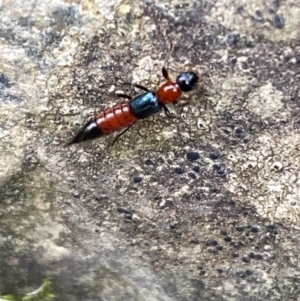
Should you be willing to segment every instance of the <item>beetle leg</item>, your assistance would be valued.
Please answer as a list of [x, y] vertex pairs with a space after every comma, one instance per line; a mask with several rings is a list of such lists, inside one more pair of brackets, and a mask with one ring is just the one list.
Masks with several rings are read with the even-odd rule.
[[165, 113], [168, 118], [175, 118], [175, 117], [166, 106], [167, 105], [162, 104], [163, 110], [164, 108]]
[[121, 136], [127, 132], [135, 123], [133, 123], [129, 126], [122, 132], [115, 137], [111, 145], [112, 148], [113, 146]]
[[177, 102], [173, 104], [177, 107], [181, 107], [185, 106], [189, 104], [189, 101], [184, 102], [181, 103]]
[[132, 98], [130, 95], [119, 93], [114, 94], [118, 97], [126, 98], [127, 99], [131, 100]]
[[166, 68], [164, 67], [162, 67], [162, 73], [164, 78], [168, 81], [170, 80], [168, 72]]
[[138, 88], [147, 92], [151, 91], [147, 88], [139, 84], [134, 84], [134, 87]]

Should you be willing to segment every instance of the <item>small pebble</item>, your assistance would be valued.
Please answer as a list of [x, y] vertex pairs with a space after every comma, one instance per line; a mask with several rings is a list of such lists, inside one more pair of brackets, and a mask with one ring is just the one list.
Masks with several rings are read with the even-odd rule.
[[242, 256], [242, 261], [246, 263], [249, 263], [250, 262], [250, 258], [244, 256], [243, 258]]
[[257, 18], [262, 19], [263, 19], [263, 17], [262, 13], [258, 8], [255, 12]]
[[192, 179], [196, 179], [196, 175], [194, 173], [190, 172], [189, 174], [188, 172], [188, 176], [192, 178]]
[[123, 213], [130, 214], [130, 211], [126, 209], [121, 207], [117, 207], [117, 211], [120, 213]]
[[218, 245], [218, 242], [215, 240], [208, 240], [206, 243], [207, 246], [212, 246], [210, 245], [214, 246]]
[[175, 173], [179, 174], [183, 174], [184, 172], [184, 171], [181, 167], [177, 167], [174, 169]]
[[219, 156], [215, 153], [211, 153], [210, 156], [211, 159], [214, 160], [218, 159]]
[[282, 16], [276, 14], [274, 17], [273, 21], [274, 27], [278, 29], [282, 29], [284, 26], [284, 21], [282, 17]]
[[134, 182], [135, 183], [139, 183], [144, 179], [140, 176], [136, 176], [136, 178], [135, 176], [133, 180]]
[[251, 230], [251, 232], [256, 233], [259, 231], [258, 227], [252, 227]]
[[239, 136], [244, 133], [244, 129], [241, 127], [237, 127], [235, 130], [235, 134]]
[[242, 6], [238, 6], [237, 11], [237, 13], [241, 13], [244, 12], [244, 7]]
[[193, 169], [193, 171], [199, 173], [200, 171], [200, 167], [199, 166], [195, 166], [191, 169]]
[[232, 238], [229, 236], [225, 236], [224, 239], [224, 241], [229, 242], [231, 242]]
[[146, 165], [154, 165], [154, 163], [151, 159], [147, 159], [145, 162]]
[[237, 58], [232, 58], [230, 62], [233, 66], [234, 65], [237, 63]]
[[219, 175], [224, 177], [225, 175], [226, 177], [226, 170], [222, 168], [218, 170], [217, 173]]
[[199, 159], [200, 157], [199, 153], [197, 152], [190, 151], [192, 152], [188, 152], [187, 155], [187, 159], [190, 161], [195, 161]]
[[227, 41], [227, 42], [230, 46], [235, 45], [237, 44], [240, 39], [240, 35], [238, 34], [230, 34], [229, 36], [228, 34]]
[[252, 252], [251, 251], [248, 255], [248, 257], [252, 259], [255, 258], [255, 254]]
[[213, 169], [217, 171], [221, 169], [221, 166], [218, 164], [214, 164], [213, 167]]
[[132, 213], [128, 213], [126, 214], [125, 214], [124, 218], [128, 220], [131, 220], [132, 218]]

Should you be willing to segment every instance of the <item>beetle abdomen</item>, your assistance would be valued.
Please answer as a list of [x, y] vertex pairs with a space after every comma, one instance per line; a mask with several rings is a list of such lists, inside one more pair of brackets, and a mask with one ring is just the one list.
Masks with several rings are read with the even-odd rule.
[[132, 110], [129, 105], [129, 103], [122, 103], [115, 106], [114, 107], [100, 113], [96, 118], [96, 122], [100, 130], [106, 135], [120, 130], [131, 125], [132, 124], [138, 119]]

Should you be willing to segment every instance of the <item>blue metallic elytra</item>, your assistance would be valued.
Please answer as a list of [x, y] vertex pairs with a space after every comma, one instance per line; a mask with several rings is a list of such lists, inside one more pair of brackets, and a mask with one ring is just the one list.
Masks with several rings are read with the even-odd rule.
[[139, 119], [144, 119], [158, 112], [162, 109], [162, 104], [159, 102], [157, 97], [155, 93], [151, 92], [147, 92], [137, 96], [136, 97], [129, 101], [129, 105], [133, 112], [135, 116]]

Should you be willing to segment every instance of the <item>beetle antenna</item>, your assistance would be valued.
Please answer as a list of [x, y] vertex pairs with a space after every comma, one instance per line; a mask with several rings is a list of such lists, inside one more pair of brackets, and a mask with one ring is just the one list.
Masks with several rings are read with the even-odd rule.
[[173, 44], [170, 40], [169, 42], [169, 51], [165, 59], [164, 63], [163, 67], [164, 66], [166, 67], [168, 63], [170, 57], [173, 51]]

